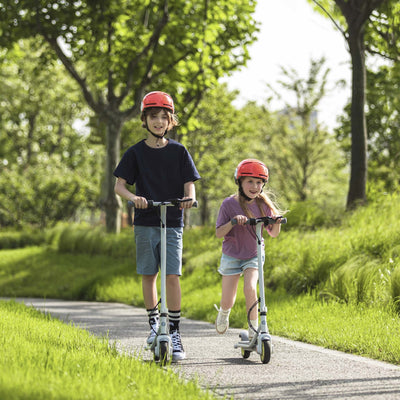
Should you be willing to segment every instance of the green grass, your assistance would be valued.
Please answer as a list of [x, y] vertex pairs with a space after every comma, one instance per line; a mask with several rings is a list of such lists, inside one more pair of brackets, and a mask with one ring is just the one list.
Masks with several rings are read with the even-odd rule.
[[[132, 259], [126, 258], [115, 258], [110, 256], [66, 253], [61, 254], [50, 247], [30, 247], [14, 250], [1, 250], [0, 267], [0, 295], [14, 297], [24, 296], [88, 300], [99, 300], [105, 297], [110, 301], [115, 300], [121, 301], [121, 296], [128, 299], [129, 295], [120, 285], [113, 287], [117, 282], [126, 280], [129, 284], [124, 287], [132, 294], [130, 287], [139, 285], [136, 273]], [[118, 291], [118, 299], [112, 296], [113, 291]], [[97, 297], [97, 289], [102, 293]]]
[[400, 319], [394, 311], [389, 309], [380, 309], [354, 303], [349, 304], [333, 302], [316, 301], [315, 297], [307, 294], [293, 298], [289, 298], [275, 293], [269, 301], [269, 325], [273, 334], [325, 347], [384, 361], [395, 364], [400, 364], [400, 337], [398, 333], [400, 329]]
[[[386, 196], [370, 206], [341, 216], [343, 224], [312, 230], [296, 230], [283, 227], [281, 235], [273, 239], [266, 236], [266, 290], [269, 328], [273, 334], [400, 365], [400, 318], [400, 222], [397, 217], [400, 212], [400, 196]], [[143, 307], [140, 279], [135, 270], [135, 250], [132, 229], [124, 231], [122, 235], [106, 235], [102, 230], [72, 226], [58, 227], [45, 234], [47, 245], [0, 251], [0, 296], [24, 296], [121, 302]], [[182, 314], [186, 317], [213, 323], [216, 315], [213, 303], [219, 304], [221, 293], [221, 278], [217, 271], [220, 257], [222, 240], [216, 238], [213, 226], [185, 230], [184, 243], [182, 290]], [[235, 306], [231, 312], [230, 326], [240, 328], [246, 327], [245, 303], [243, 293], [243, 281], [241, 279]], [[17, 376], [29, 376], [21, 357], [19, 367], [11, 373]], [[54, 338], [42, 353], [62, 351]], [[3, 340], [2, 352], [6, 352], [11, 343]], [[32, 342], [42, 340], [32, 336]], [[55, 323], [46, 319], [42, 323]], [[15, 334], [21, 329], [17, 324]]]
[[108, 340], [95, 338], [86, 331], [65, 324], [26, 306], [12, 302], [0, 301], [0, 325], [2, 334], [0, 338], [0, 398], [9, 400], [80, 399], [106, 400], [113, 399], [150, 399], [158, 398], [169, 399], [217, 399], [211, 392], [205, 391], [194, 381], [183, 381], [170, 368], [160, 368], [132, 357], [118, 353], [116, 349], [108, 344]]

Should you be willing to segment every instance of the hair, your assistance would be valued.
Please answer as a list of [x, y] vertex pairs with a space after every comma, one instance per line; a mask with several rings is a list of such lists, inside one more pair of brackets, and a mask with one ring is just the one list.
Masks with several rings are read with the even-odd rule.
[[[266, 192], [262, 191], [255, 199], [257, 205], [260, 211], [262, 217], [265, 217], [266, 215], [264, 208], [263, 209], [262, 204], [266, 204], [271, 210], [272, 214], [274, 217], [282, 215], [284, 212], [276, 204], [271, 198], [271, 197], [275, 198], [275, 194], [270, 191]], [[240, 205], [244, 211], [246, 216], [249, 218], [255, 218], [255, 217], [248, 207], [248, 203], [239, 190], [238, 197]], [[238, 182], [240, 188], [242, 178], [240, 178]]]
[[169, 122], [167, 130], [169, 131], [173, 129], [175, 126], [179, 125], [179, 122], [177, 117], [176, 114], [172, 113], [168, 110], [166, 108], [160, 107], [150, 107], [152, 108], [148, 108], [144, 109], [141, 115], [142, 125], [143, 129], [147, 127], [146, 122], [147, 115], [152, 114], [150, 115], [155, 115], [162, 111], [168, 116], [168, 120]]

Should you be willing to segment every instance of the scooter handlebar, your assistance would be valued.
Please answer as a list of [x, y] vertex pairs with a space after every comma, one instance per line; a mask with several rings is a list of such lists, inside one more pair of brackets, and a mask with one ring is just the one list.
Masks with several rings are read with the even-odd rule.
[[[148, 208], [157, 207], [162, 206], [160, 205], [175, 206], [180, 206], [180, 203], [190, 201], [193, 199], [189, 198], [187, 199], [174, 199], [166, 201], [159, 202], [151, 200], [147, 200], [148, 206]], [[193, 208], [197, 208], [198, 206], [198, 202], [197, 200], [193, 202], [192, 207]], [[129, 199], [128, 204], [129, 205], [135, 208], [135, 203]]]
[[[277, 219], [281, 218], [280, 224], [286, 224], [287, 222], [287, 218], [283, 218], [283, 217], [278, 216], [276, 217], [266, 217], [254, 218], [250, 218], [246, 221], [245, 225], [255, 225], [258, 223], [262, 222], [266, 225], [274, 224], [277, 223]], [[235, 218], [231, 219], [232, 226], [237, 224], [237, 220], [238, 219]]]

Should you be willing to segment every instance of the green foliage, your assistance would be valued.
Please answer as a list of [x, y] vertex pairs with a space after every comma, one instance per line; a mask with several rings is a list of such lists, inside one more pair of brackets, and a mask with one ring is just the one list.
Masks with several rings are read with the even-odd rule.
[[348, 304], [337, 302], [316, 301], [315, 296], [307, 294], [294, 297], [290, 297], [281, 293], [276, 293], [269, 296], [269, 327], [274, 334], [309, 343], [315, 344], [324, 347], [377, 359], [399, 365], [400, 343], [398, 332], [400, 328], [400, 319], [390, 307], [386, 308], [369, 307], [365, 305], [352, 303]]
[[6, 231], [0, 232], [0, 249], [6, 249], [21, 248], [29, 246], [43, 245], [46, 241], [46, 236], [43, 231], [28, 229], [30, 228], [26, 228], [22, 231]]
[[114, 234], [107, 234], [103, 227], [92, 228], [73, 224], [62, 228], [57, 238], [55, 245], [60, 253], [84, 254], [95, 255], [104, 255], [112, 257], [120, 257], [124, 258], [128, 257], [134, 259], [136, 257], [133, 233], [131, 229], [124, 230], [120, 235]]
[[110, 283], [115, 276], [125, 277], [128, 283], [133, 276], [137, 283], [139, 279], [135, 273], [134, 262], [131, 258], [119, 259], [117, 263], [114, 257], [99, 255], [59, 253], [49, 247], [29, 247], [24, 249], [12, 250], [2, 250], [2, 257], [0, 261], [0, 292], [2, 296], [15, 297], [41, 297], [88, 300], [99, 300], [96, 288]]
[[25, 40], [0, 53], [0, 106], [0, 226], [24, 227], [28, 224], [44, 227], [50, 226], [60, 220], [68, 220], [77, 215], [78, 211], [95, 208], [100, 187], [100, 170], [102, 151], [94, 145], [89, 146], [87, 138], [74, 124], [87, 118], [87, 109], [82, 106], [82, 98], [71, 80], [64, 76], [60, 66], [43, 59], [44, 49], [39, 49], [36, 41]]
[[342, 265], [333, 271], [330, 276], [321, 295], [334, 297], [336, 300], [358, 304], [362, 303], [367, 304], [389, 304], [391, 300], [389, 296], [388, 285], [390, 274], [388, 274], [389, 270], [383, 269], [377, 260], [371, 260], [366, 256], [359, 256], [348, 260]]
[[[269, 135], [264, 139], [265, 152], [268, 156], [268, 165], [271, 171], [271, 184], [289, 203], [308, 201], [318, 199], [322, 201], [333, 198], [332, 193], [336, 193], [334, 198], [338, 204], [344, 202], [346, 178], [344, 157], [333, 137], [317, 118], [316, 110], [326, 93], [327, 78], [330, 72], [325, 59], [321, 58], [320, 60], [311, 60], [310, 64], [309, 75], [302, 79], [295, 70], [282, 67], [282, 79], [279, 83], [279, 89], [274, 89], [269, 85], [275, 96], [282, 104], [283, 111], [279, 111], [273, 120]], [[288, 102], [282, 93], [286, 93], [295, 100]]]
[[202, 390], [194, 380], [183, 380], [170, 370], [161, 369], [149, 363], [143, 363], [140, 359], [119, 353], [116, 349], [106, 338], [100, 339], [94, 337], [87, 331], [65, 324], [59, 320], [18, 303], [0, 301], [0, 310], [1, 314], [0, 327], [2, 334], [0, 352], [0, 398], [5, 399], [22, 400], [28, 398], [32, 400], [57, 399], [91, 399], [95, 400], [116, 399], [152, 399], [163, 393], [163, 399], [215, 399], [211, 392]]
[[290, 208], [289, 212], [285, 215], [289, 222], [285, 225], [285, 229], [316, 229], [323, 227], [330, 227], [340, 224], [340, 219], [343, 207], [333, 205], [319, 204], [317, 201], [310, 200], [294, 203]]
[[58, 157], [54, 156], [38, 165], [31, 166], [22, 170], [16, 165], [0, 168], [0, 225], [5, 226], [23, 227], [27, 224], [43, 228], [54, 225], [57, 221], [66, 221], [77, 215], [83, 208], [88, 206], [88, 199], [94, 199], [95, 192], [89, 181], [83, 180], [80, 172], [74, 172], [64, 165]]

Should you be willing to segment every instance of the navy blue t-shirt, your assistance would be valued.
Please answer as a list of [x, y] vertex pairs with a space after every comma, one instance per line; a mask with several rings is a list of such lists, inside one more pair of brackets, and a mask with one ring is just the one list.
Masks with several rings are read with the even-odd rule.
[[[120, 162], [114, 171], [114, 176], [125, 179], [129, 185], [136, 184], [136, 195], [155, 201], [166, 201], [172, 199], [184, 197], [184, 184], [201, 178], [188, 151], [183, 145], [169, 138], [168, 143], [165, 147], [159, 148], [151, 148], [143, 140], [132, 146], [125, 152]], [[147, 209], [135, 209], [134, 224], [146, 226], [160, 226], [159, 207]], [[167, 227], [179, 227], [183, 226], [183, 211], [176, 207], [167, 207]]]

